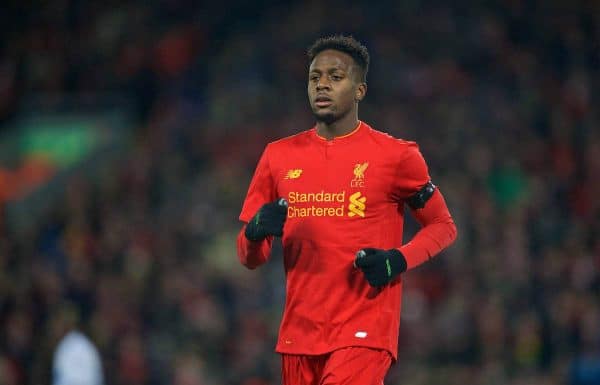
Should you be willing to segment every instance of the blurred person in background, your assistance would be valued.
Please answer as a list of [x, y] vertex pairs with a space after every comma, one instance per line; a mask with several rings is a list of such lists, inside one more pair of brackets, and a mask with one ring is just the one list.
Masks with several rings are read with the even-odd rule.
[[[253, 270], [270, 259], [273, 236], [282, 236], [286, 277], [286, 301], [276, 349], [282, 356], [282, 378], [285, 385], [381, 384], [391, 364], [396, 361], [402, 289], [401, 274], [427, 261], [453, 242], [456, 237], [456, 228], [440, 191], [431, 181], [426, 164], [416, 144], [398, 139], [374, 129], [358, 119], [358, 105], [365, 98], [369, 55], [367, 48], [351, 36], [336, 35], [317, 40], [309, 49], [308, 96], [316, 124], [312, 129], [268, 144], [258, 164], [239, 218], [245, 223], [238, 237], [238, 255], [244, 265]], [[408, 243], [401, 245], [405, 204], [423, 228]]]
[[78, 327], [79, 322], [76, 308], [71, 305], [65, 305], [56, 315], [53, 321], [53, 338], [58, 338], [58, 343], [54, 352], [52, 363], [52, 385], [104, 385], [101, 357], [95, 345]]

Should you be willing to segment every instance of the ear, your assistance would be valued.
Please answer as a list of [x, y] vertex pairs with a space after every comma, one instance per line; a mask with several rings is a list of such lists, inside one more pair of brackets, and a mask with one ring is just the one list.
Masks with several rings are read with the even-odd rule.
[[363, 82], [361, 83], [359, 83], [355, 91], [355, 101], [358, 102], [362, 101], [366, 94], [367, 90], [367, 84]]

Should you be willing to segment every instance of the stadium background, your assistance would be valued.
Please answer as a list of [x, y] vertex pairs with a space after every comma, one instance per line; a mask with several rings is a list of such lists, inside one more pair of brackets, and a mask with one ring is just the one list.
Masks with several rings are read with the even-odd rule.
[[54, 0], [3, 3], [0, 18], [0, 384], [49, 384], [50, 358], [62, 325], [76, 314], [102, 354], [107, 384], [262, 385], [279, 383], [279, 358], [273, 351], [284, 292], [280, 250], [261, 270], [245, 271], [236, 260], [234, 239], [239, 227], [237, 216], [253, 169], [265, 142], [312, 126], [307, 100], [305, 49], [318, 35], [349, 32], [367, 44], [372, 55], [368, 96], [360, 107], [360, 117], [383, 131], [419, 142], [434, 180], [444, 192], [459, 229], [458, 242], [431, 263], [406, 274], [399, 361], [386, 378], [388, 384], [418, 385], [439, 384], [587, 385], [600, 383], [600, 2], [594, 1], [456, 1], [409, 1], [381, 3], [232, 1], [228, 5], [180, 0], [145, 2]]

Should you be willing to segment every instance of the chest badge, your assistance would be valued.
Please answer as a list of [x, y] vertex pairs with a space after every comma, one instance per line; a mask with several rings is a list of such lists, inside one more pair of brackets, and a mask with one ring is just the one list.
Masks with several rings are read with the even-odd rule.
[[351, 180], [350, 185], [352, 187], [364, 187], [365, 172], [369, 165], [368, 161], [363, 163], [357, 163], [354, 167], [353, 172], [355, 177]]
[[288, 170], [284, 179], [296, 179], [300, 177], [303, 171], [302, 169], [291, 169], [289, 170]]

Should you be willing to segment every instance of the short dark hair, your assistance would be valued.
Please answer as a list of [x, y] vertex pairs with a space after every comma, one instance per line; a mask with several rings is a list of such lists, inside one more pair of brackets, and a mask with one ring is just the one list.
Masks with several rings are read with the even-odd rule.
[[361, 69], [361, 78], [363, 82], [366, 82], [367, 75], [370, 59], [369, 53], [366, 47], [352, 36], [340, 35], [331, 35], [333, 36], [324, 37], [317, 39], [308, 49], [307, 54], [310, 64], [318, 54], [324, 50], [331, 49], [345, 53], [352, 57], [354, 61]]

